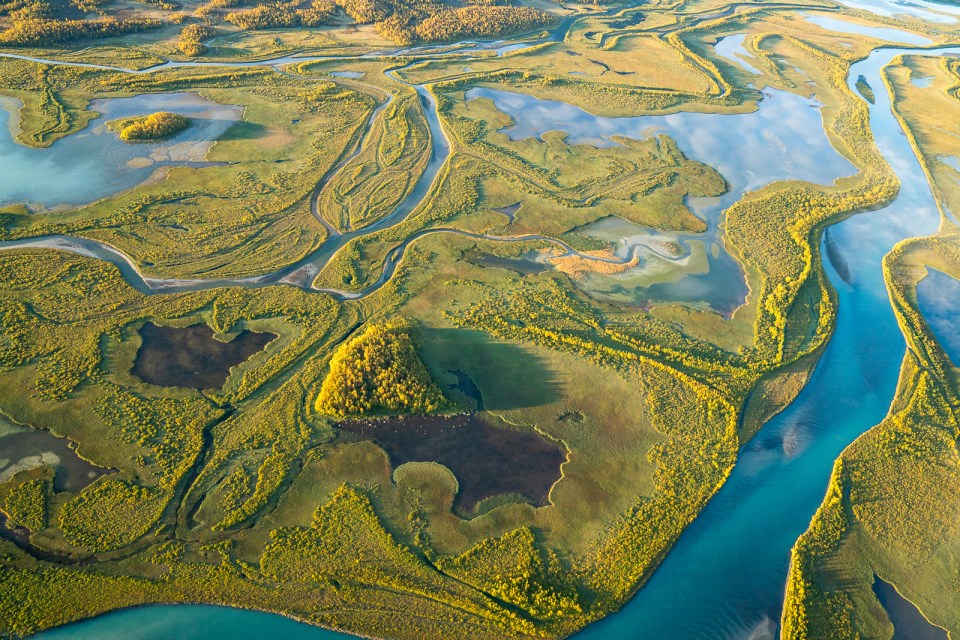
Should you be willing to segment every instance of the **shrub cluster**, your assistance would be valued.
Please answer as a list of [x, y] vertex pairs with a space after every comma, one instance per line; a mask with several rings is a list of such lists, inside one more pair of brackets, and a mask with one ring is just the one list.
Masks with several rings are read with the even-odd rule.
[[383, 324], [370, 324], [361, 335], [348, 341], [337, 350], [330, 363], [330, 371], [323, 384], [316, 406], [321, 413], [338, 417], [382, 413], [420, 413], [438, 410], [444, 403], [444, 397], [418, 356], [406, 327], [397, 321]]
[[555, 17], [543, 11], [527, 7], [502, 6], [495, 2], [486, 2], [455, 8], [430, 0], [389, 0], [375, 2], [371, 0], [337, 0], [339, 4], [349, 16], [359, 23], [374, 23], [376, 31], [382, 36], [401, 45], [424, 41], [447, 41], [472, 37], [490, 37], [542, 27], [553, 22]]
[[207, 47], [201, 42], [213, 36], [216, 32], [211, 27], [197, 24], [191, 24], [184, 27], [180, 34], [177, 47], [186, 55], [192, 57], [203, 55], [207, 51]]
[[121, 139], [128, 141], [153, 140], [164, 138], [180, 132], [189, 127], [189, 120], [181, 115], [168, 112], [159, 112], [137, 119], [123, 127], [119, 134]]
[[299, 0], [291, 2], [281, 2], [270, 4], [264, 4], [248, 9], [228, 13], [223, 19], [243, 29], [255, 30], [284, 27], [316, 27], [330, 24], [335, 17], [336, 7], [333, 3], [326, 0], [314, 0], [307, 6], [303, 7]]

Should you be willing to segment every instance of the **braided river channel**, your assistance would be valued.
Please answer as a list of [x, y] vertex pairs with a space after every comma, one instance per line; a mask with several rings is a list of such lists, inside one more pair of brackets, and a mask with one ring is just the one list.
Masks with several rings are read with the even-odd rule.
[[[835, 331], [808, 384], [795, 401], [744, 445], [733, 473], [638, 593], [623, 609], [578, 633], [578, 640], [636, 639], [711, 640], [760, 640], [777, 637], [791, 546], [806, 528], [822, 499], [834, 460], [849, 443], [883, 419], [892, 399], [905, 344], [889, 304], [880, 262], [899, 240], [937, 231], [939, 212], [917, 159], [893, 116], [880, 69], [901, 53], [918, 53], [915, 49], [879, 48], [849, 71], [850, 87], [861, 74], [876, 91], [876, 104], [870, 107], [872, 130], [878, 147], [901, 180], [900, 193], [888, 207], [850, 217], [827, 230], [831, 251], [821, 251], [830, 281], [838, 292], [839, 307]], [[744, 192], [778, 179], [794, 178], [827, 184], [854, 170], [830, 145], [821, 129], [815, 136], [808, 126], [812, 116], [822, 130], [818, 105], [780, 94], [762, 99], [756, 114], [726, 115], [686, 114], [640, 123], [641, 118], [605, 118], [603, 135], [648, 136], [647, 125], [666, 130], [690, 158], [715, 166], [731, 186], [732, 194], [697, 208], [711, 228], [700, 240], [685, 236], [684, 241], [716, 245], [721, 211]], [[38, 634], [42, 640], [203, 638], [314, 640], [351, 637], [267, 613], [203, 605], [152, 605], [120, 611]], [[431, 93], [418, 86], [435, 146], [429, 166], [408, 198], [393, 213], [372, 226], [334, 236], [314, 254], [282, 271], [240, 281], [160, 280], [141, 273], [131, 259], [111, 247], [87, 240], [59, 236], [0, 244], [0, 250], [29, 246], [65, 250], [114, 262], [132, 286], [147, 292], [285, 283], [312, 289], [312, 278], [349, 239], [401, 222], [425, 198], [450, 151]], [[709, 120], [719, 136], [736, 136], [759, 125], [772, 131], [784, 147], [783, 162], [770, 155], [759, 168], [715, 161], [702, 138], [712, 132], [696, 128]], [[683, 280], [661, 285], [661, 298], [695, 303], [691, 292], [706, 290]], [[740, 269], [728, 268], [708, 288], [731, 287], [733, 301], [745, 294]], [[417, 238], [412, 236], [389, 254], [376, 287], [389, 280], [406, 247]], [[535, 135], [515, 113], [511, 136]], [[73, 153], [83, 152], [68, 138], [43, 151], [55, 154], [58, 145]], [[517, 94], [479, 93], [502, 106]], [[0, 169], [13, 140], [0, 134]], [[123, 180], [101, 181], [116, 188], [131, 186], [129, 162]], [[289, 58], [255, 63], [274, 67], [311, 58]], [[924, 51], [930, 55], [959, 55], [960, 48]], [[360, 293], [325, 291], [342, 298], [363, 297], [369, 290]], [[728, 257], [714, 249], [712, 264], [723, 263]], [[40, 194], [17, 194], [17, 199], [36, 202]], [[514, 241], [533, 238], [478, 236], [493, 240]], [[161, 155], [163, 163], [178, 164], [178, 156]], [[235, 116], [228, 110], [210, 117], [229, 119]], [[460, 233], [451, 229], [435, 229], [425, 233]], [[191, 98], [194, 109], [211, 109]], [[428, 50], [404, 54], [428, 57]], [[629, 261], [632, 253], [616, 258]], [[186, 153], [183, 163], [195, 160]]]

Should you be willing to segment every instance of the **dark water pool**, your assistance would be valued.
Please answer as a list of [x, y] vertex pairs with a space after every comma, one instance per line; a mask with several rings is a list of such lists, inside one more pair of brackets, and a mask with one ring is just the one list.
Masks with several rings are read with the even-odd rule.
[[948, 640], [948, 636], [945, 630], [930, 623], [915, 605], [900, 594], [894, 586], [882, 580], [878, 576], [874, 576], [873, 591], [885, 609], [894, 627], [893, 640]]
[[394, 468], [411, 461], [432, 461], [446, 466], [458, 480], [459, 489], [453, 508], [462, 513], [472, 513], [480, 501], [490, 497], [506, 494], [520, 494], [537, 506], [547, 505], [550, 488], [560, 477], [560, 466], [566, 459], [566, 453], [560, 445], [531, 430], [520, 430], [493, 423], [493, 419], [477, 413], [450, 416], [413, 416], [366, 420], [345, 421], [337, 425], [339, 429], [361, 439], [372, 440], [384, 448], [389, 455]]
[[183, 328], [159, 326], [152, 323], [147, 323], [138, 331], [143, 343], [137, 354], [132, 373], [147, 382], [158, 386], [212, 389], [223, 387], [231, 368], [243, 362], [266, 347], [277, 336], [269, 333], [258, 333], [245, 330], [228, 343], [215, 339], [213, 330], [205, 324], [199, 324]]
[[49, 465], [55, 468], [54, 490], [78, 492], [102, 475], [111, 472], [108, 469], [94, 465], [80, 457], [70, 445], [69, 440], [55, 436], [48, 431], [29, 429], [0, 437], [0, 482], [4, 481], [23, 470]]

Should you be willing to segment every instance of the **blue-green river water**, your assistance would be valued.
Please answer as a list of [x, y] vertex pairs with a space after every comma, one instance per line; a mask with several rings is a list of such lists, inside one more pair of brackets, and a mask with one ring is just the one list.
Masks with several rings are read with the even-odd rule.
[[[892, 397], [905, 345], [889, 305], [881, 271], [881, 259], [900, 239], [934, 232], [940, 219], [917, 161], [891, 114], [886, 92], [877, 89], [877, 104], [871, 109], [871, 123], [879, 147], [903, 181], [896, 202], [881, 210], [857, 215], [831, 228], [830, 235], [846, 265], [838, 270], [827, 262], [826, 270], [840, 297], [836, 331], [806, 388], [789, 408], [770, 422], [744, 448], [731, 478], [684, 534], [651, 579], [622, 610], [579, 633], [577, 639], [760, 639], [776, 637], [790, 549], [821, 501], [833, 462], [845, 446], [884, 417]], [[188, 638], [200, 640], [258, 638], [325, 639], [350, 637], [304, 625], [272, 614], [198, 605], [163, 605], [128, 609], [39, 634], [41, 640]], [[851, 79], [863, 74], [875, 89], [883, 88], [878, 70], [903, 50], [881, 49], [852, 68]]]

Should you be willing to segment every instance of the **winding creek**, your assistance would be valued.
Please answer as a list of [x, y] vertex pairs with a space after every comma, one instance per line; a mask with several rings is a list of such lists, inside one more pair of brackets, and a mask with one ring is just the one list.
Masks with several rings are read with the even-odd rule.
[[[884, 417], [893, 394], [905, 345], [890, 308], [881, 270], [881, 259], [900, 239], [935, 232], [940, 218], [922, 170], [891, 112], [888, 94], [878, 90], [876, 104], [871, 107], [871, 126], [882, 153], [900, 177], [902, 189], [894, 202], [882, 210], [859, 214], [830, 228], [831, 255], [845, 258], [845, 279], [825, 257], [827, 274], [840, 295], [836, 331], [805, 389], [793, 404], [761, 429], [744, 447], [731, 477], [680, 539], [643, 589], [620, 611], [579, 633], [577, 639], [643, 638], [759, 640], [776, 636], [790, 549], [820, 503], [833, 462], [845, 446]], [[89, 240], [59, 237], [0, 243], [0, 250], [27, 247], [52, 248], [100, 258], [116, 264], [129, 283], [143, 292], [179, 291], [225, 286], [263, 286], [283, 282], [310, 289], [315, 275], [348, 240], [401, 223], [427, 195], [450, 151], [433, 99], [426, 87], [413, 85], [423, 101], [433, 141], [432, 156], [422, 177], [396, 210], [373, 226], [332, 236], [320, 249], [300, 262], [278, 272], [241, 280], [161, 280], [140, 273], [130, 259], [111, 247]], [[120, 611], [40, 634], [45, 639], [183, 637], [331, 639], [351, 636], [295, 623], [277, 615], [199, 605], [158, 605]], [[542, 236], [499, 237], [433, 228], [413, 235], [388, 254], [379, 281], [364, 292], [325, 291], [342, 298], [362, 297], [389, 280], [407, 245], [430, 233], [463, 233], [472, 237], [515, 242], [537, 240], [557, 243], [566, 252], [572, 248]], [[880, 78], [881, 66], [910, 49], [881, 48], [851, 68], [850, 85], [861, 73], [875, 89], [884, 86]], [[308, 57], [248, 63], [271, 66], [312, 60]], [[737, 185], [738, 194], [766, 183], [745, 181]], [[611, 258], [582, 257], [612, 261], [630, 260], [632, 253]], [[683, 131], [670, 131], [685, 150]], [[785, 104], [787, 97], [769, 102]], [[945, 52], [958, 55], [959, 47]]]

